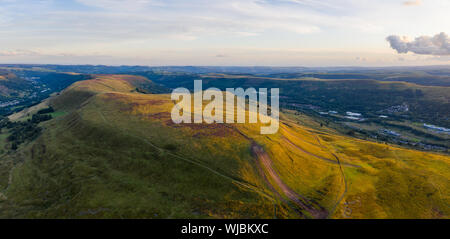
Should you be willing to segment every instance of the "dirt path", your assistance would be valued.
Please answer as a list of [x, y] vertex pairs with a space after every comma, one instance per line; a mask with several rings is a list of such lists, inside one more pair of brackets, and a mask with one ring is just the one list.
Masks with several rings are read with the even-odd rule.
[[6, 193], [12, 183], [13, 177], [13, 172], [18, 165], [19, 164], [21, 164], [19, 163], [14, 165], [12, 165], [14, 166], [10, 169], [8, 179], [8, 183], [4, 190], [2, 191], [4, 192], [0, 192], [0, 199], [6, 200], [8, 199], [6, 195], [3, 193]]
[[[298, 145], [293, 143], [292, 141], [285, 137], [282, 138], [290, 145], [296, 148], [304, 153], [322, 160], [335, 164], [347, 166], [360, 168], [361, 166], [353, 164], [342, 162], [341, 163], [338, 159], [337, 161], [323, 157], [310, 152]], [[293, 137], [299, 140], [307, 143], [307, 142], [300, 138], [294, 135], [290, 132], [287, 130], [283, 131], [286, 132]], [[321, 143], [319, 139], [318, 139], [316, 135], [314, 135], [314, 136], [318, 142], [318, 146], [319, 146], [327, 151]], [[335, 158], [338, 158], [334, 154], [330, 152]]]
[[[360, 168], [361, 166], [353, 164], [347, 163], [343, 163], [338, 160], [337, 161], [326, 158], [315, 154], [310, 152], [295, 144], [293, 142], [286, 138], [283, 139], [290, 145], [296, 148], [304, 153], [317, 158], [334, 164], [347, 166], [351, 167], [355, 167]], [[331, 154], [336, 158], [337, 158], [332, 152]]]
[[[337, 161], [339, 165], [339, 168], [341, 173], [342, 179], [344, 186], [344, 190], [340, 197], [337, 200], [335, 204], [330, 212], [330, 216], [331, 216], [342, 201], [346, 194], [347, 194], [348, 188], [347, 179], [346, 179], [344, 171], [342, 167], [343, 163], [341, 163], [340, 158], [334, 153], [330, 151], [330, 153], [334, 156]], [[315, 134], [314, 136], [321, 148], [325, 149], [323, 150], [328, 150], [321, 142], [319, 138]], [[358, 165], [357, 165], [355, 166], [362, 167]]]
[[1, 191], [0, 194], [0, 200], [7, 200], [7, 198]]
[[[263, 177], [267, 178], [266, 176], [270, 177], [277, 187], [281, 189], [282, 193], [291, 201], [296, 205], [303, 210], [307, 212], [314, 218], [325, 218], [328, 216], [328, 212], [323, 208], [315, 203], [300, 195], [290, 188], [283, 182], [274, 168], [271, 160], [269, 156], [260, 145], [253, 141], [251, 148], [252, 152], [258, 160], [260, 165], [264, 168]], [[274, 190], [273, 184], [268, 186]], [[270, 184], [270, 182], [267, 183]]]
[[[163, 148], [157, 146], [145, 138], [129, 133], [122, 129], [120, 129], [122, 132], [124, 134], [141, 140], [150, 146], [158, 150], [166, 153], [166, 154], [178, 159], [197, 166], [207, 170], [221, 177], [228, 180], [237, 185], [241, 186], [261, 195], [262, 196], [267, 198], [272, 201], [276, 201], [272, 196], [261, 190], [257, 187], [244, 181], [239, 180], [233, 177], [226, 175], [203, 164], [195, 160], [187, 158], [181, 155], [175, 154]], [[103, 112], [99, 111], [98, 112], [103, 121], [107, 124], [112, 126], [104, 116]]]
[[[258, 162], [259, 172], [266, 181], [270, 190], [282, 201], [288, 204], [290, 203], [280, 195], [282, 194], [289, 198], [287, 199], [301, 209], [300, 214], [304, 215], [301, 211], [306, 212], [313, 218], [327, 218], [329, 214], [326, 209], [316, 203], [297, 193], [284, 183], [274, 168], [270, 157], [261, 146], [244, 134], [240, 130], [236, 129], [239, 133], [252, 142], [251, 146], [251, 150]], [[156, 149], [163, 151], [171, 156], [195, 165], [210, 171], [215, 174], [220, 176], [236, 184], [244, 187], [262, 195], [273, 201], [275, 200], [274, 198], [253, 185], [241, 181], [217, 171], [195, 160], [186, 158], [181, 155], [174, 154], [166, 150], [155, 145], [146, 139], [122, 130], [124, 134], [140, 139]], [[105, 123], [109, 124], [103, 113], [99, 111], [100, 116]], [[270, 183], [269, 178], [274, 182], [275, 186]], [[326, 159], [335, 163], [337, 161]], [[276, 187], [280, 189], [281, 192], [277, 191]]]

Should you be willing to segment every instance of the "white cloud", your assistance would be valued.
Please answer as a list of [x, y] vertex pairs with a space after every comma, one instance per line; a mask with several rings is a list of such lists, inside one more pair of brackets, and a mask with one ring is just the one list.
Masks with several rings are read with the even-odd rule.
[[75, 0], [78, 2], [85, 5], [101, 8], [110, 10], [131, 11], [139, 11], [147, 9], [150, 7], [159, 7], [168, 5], [162, 0]]
[[392, 35], [387, 37], [386, 40], [390, 43], [391, 47], [399, 53], [405, 53], [412, 52], [417, 54], [430, 55], [450, 55], [450, 39], [447, 34], [443, 32], [432, 37], [428, 36], [422, 36], [418, 37], [413, 40], [409, 40], [407, 37], [403, 36]]
[[27, 50], [23, 49], [18, 49], [14, 50], [8, 50], [0, 51], [0, 56], [8, 57], [19, 56], [36, 56], [41, 55], [41, 53], [36, 51]]

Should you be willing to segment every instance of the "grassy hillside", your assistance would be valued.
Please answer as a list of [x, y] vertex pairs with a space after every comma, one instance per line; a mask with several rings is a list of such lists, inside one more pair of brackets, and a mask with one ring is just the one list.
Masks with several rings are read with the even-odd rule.
[[315, 78], [319, 74], [310, 74], [309, 77], [292, 79], [263, 77], [248, 75], [206, 74], [201, 75], [182, 73], [163, 73], [153, 72], [135, 73], [145, 76], [151, 80], [171, 88], [181, 87], [192, 88], [194, 80], [203, 79], [204, 88], [215, 87], [222, 89], [240, 87], [247, 88], [251, 87], [258, 88], [280, 88], [281, 106], [286, 107], [314, 106], [324, 111], [331, 110], [341, 112], [349, 111], [362, 113], [369, 117], [376, 117], [380, 114], [387, 114], [386, 110], [394, 106], [406, 104], [409, 108], [408, 112], [389, 115], [401, 119], [408, 119], [416, 121], [423, 121], [445, 127], [450, 128], [450, 117], [448, 109], [450, 105], [450, 92], [447, 87], [439, 86], [425, 86], [412, 83], [397, 81], [393, 78], [388, 81], [383, 81], [366, 78], [335, 78], [338, 76], [323, 74], [330, 77]]
[[307, 218], [449, 218], [450, 157], [399, 148], [338, 135], [329, 129], [319, 131], [296, 123], [305, 119], [304, 115], [283, 114], [279, 133], [272, 135], [259, 135], [259, 124], [173, 124], [169, 112], [174, 105], [168, 94], [145, 94], [135, 88], [144, 87], [151, 93], [153, 84], [145, 78], [119, 75], [101, 75], [91, 80], [77, 82], [49, 102], [54, 108], [58, 117], [39, 125], [44, 128], [41, 137], [26, 145], [21, 145], [15, 153], [3, 155], [0, 166], [0, 217], [137, 218]]

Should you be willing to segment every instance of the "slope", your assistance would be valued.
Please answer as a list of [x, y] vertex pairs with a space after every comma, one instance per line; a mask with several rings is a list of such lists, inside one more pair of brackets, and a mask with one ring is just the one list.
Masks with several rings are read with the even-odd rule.
[[0, 167], [1, 171], [11, 176], [1, 178], [3, 199], [0, 203], [1, 217], [138, 218], [274, 218], [448, 218], [450, 160], [448, 156], [408, 150], [318, 131], [297, 124], [292, 115], [282, 115], [280, 132], [273, 135], [259, 135], [259, 124], [174, 124], [169, 116], [173, 104], [169, 95], [143, 94], [136, 90], [136, 85], [145, 85], [148, 80], [140, 77], [121, 75], [100, 75], [93, 79], [75, 83], [49, 102], [58, 111], [66, 111], [64, 115], [42, 124], [43, 134], [35, 141], [19, 149], [15, 154], [7, 155]]

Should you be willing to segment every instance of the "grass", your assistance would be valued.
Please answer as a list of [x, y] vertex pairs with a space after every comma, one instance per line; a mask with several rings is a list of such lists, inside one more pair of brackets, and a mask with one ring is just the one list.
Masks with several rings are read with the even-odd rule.
[[[279, 133], [272, 135], [259, 135], [259, 125], [251, 124], [188, 124], [176, 125], [172, 123], [169, 113], [173, 105], [169, 95], [141, 94], [134, 92], [134, 83], [143, 84], [142, 79], [125, 76], [104, 75], [92, 80], [77, 82], [49, 103], [56, 109], [54, 119], [42, 124], [45, 129], [41, 137], [31, 144], [22, 146], [17, 153], [4, 159], [5, 164], [0, 166], [2, 174], [13, 172], [13, 180], [6, 193], [9, 199], [0, 203], [0, 217], [76, 218], [274, 218], [274, 201], [278, 218], [294, 218], [299, 217], [289, 206], [279, 200], [258, 171], [258, 163], [250, 151], [252, 140], [263, 146], [273, 163], [274, 168], [284, 183], [293, 190], [328, 210], [333, 218], [447, 218], [450, 212], [448, 207], [450, 191], [450, 156], [415, 151], [341, 136], [304, 115], [296, 115], [288, 111], [284, 112]], [[19, 157], [26, 160], [10, 172], [11, 162]], [[340, 166], [335, 156], [339, 158]]]
[[67, 112], [63, 111], [58, 111], [54, 112], [51, 113], [49, 114], [53, 117], [51, 118], [55, 118], [63, 116], [67, 114]]

